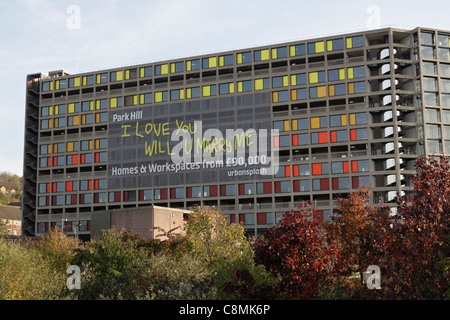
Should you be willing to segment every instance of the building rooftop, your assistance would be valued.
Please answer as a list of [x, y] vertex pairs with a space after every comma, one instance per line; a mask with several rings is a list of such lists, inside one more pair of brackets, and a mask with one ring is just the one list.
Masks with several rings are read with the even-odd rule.
[[0, 205], [0, 219], [18, 220], [22, 220], [22, 212], [20, 207], [14, 206], [10, 206]]

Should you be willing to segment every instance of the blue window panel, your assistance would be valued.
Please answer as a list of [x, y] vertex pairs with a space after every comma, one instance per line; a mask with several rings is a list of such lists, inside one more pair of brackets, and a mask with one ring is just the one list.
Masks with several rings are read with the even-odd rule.
[[364, 41], [363, 36], [352, 37], [353, 48], [362, 47], [364, 46]]
[[233, 59], [233, 55], [227, 55], [225, 56], [224, 57], [224, 64], [225, 66], [232, 65], [233, 65], [234, 61]]
[[333, 69], [335, 70], [329, 70], [328, 73], [328, 81], [336, 81], [340, 80], [339, 75], [339, 70], [337, 69]]
[[301, 164], [300, 166], [299, 164], [299, 172], [300, 176], [309, 176], [310, 174], [310, 168], [309, 164], [304, 164], [306, 165]]
[[313, 87], [309, 89], [309, 96], [312, 100], [312, 98], [317, 98], [317, 88], [315, 87]]
[[345, 84], [338, 84], [336, 85], [335, 86], [335, 96], [345, 95], [346, 93], [346, 88]]
[[348, 140], [348, 135], [347, 130], [340, 130], [336, 131], [336, 138], [337, 142], [347, 142]]
[[191, 63], [191, 70], [199, 70], [200, 68], [200, 59], [194, 59], [196, 60], [192, 60]]
[[315, 43], [308, 43], [308, 53], [311, 54], [315, 53]]
[[290, 136], [286, 135], [288, 136], [280, 136], [279, 139], [280, 143], [280, 147], [289, 147], [290, 145]]
[[287, 47], [279, 47], [281, 48], [277, 48], [277, 56], [278, 60], [280, 58], [286, 58], [287, 56]]
[[219, 84], [219, 93], [220, 95], [224, 94], [228, 94], [229, 92], [229, 84], [227, 83], [223, 83], [225, 84]]
[[300, 44], [295, 46], [295, 56], [299, 56], [307, 54], [306, 53], [306, 48], [305, 44]]
[[242, 54], [242, 63], [248, 63], [252, 62], [252, 53], [250, 52], [245, 52], [243, 53]]
[[367, 128], [359, 128], [361, 129], [356, 129], [356, 132], [357, 140], [367, 140], [368, 138], [368, 133]]
[[336, 40], [332, 40], [333, 46], [333, 51], [338, 50], [343, 50], [344, 48], [344, 40], [342, 39], [334, 39]]
[[309, 180], [300, 180], [299, 183], [300, 191], [303, 192], [309, 192], [310, 190], [310, 184]]
[[277, 122], [273, 122], [273, 129], [279, 130], [281, 132], [285, 131], [284, 130], [284, 121], [275, 121]]
[[301, 145], [308, 145], [309, 143], [309, 138], [308, 134], [299, 134], [298, 137], [298, 144]]
[[301, 118], [299, 119], [298, 120], [298, 130], [307, 130], [309, 125], [309, 123], [308, 118]]
[[285, 102], [289, 101], [289, 91], [285, 90], [287, 91], [280, 91], [278, 92], [278, 96], [279, 102]]
[[322, 71], [318, 72], [318, 81], [321, 82], [325, 82], [326, 80], [326, 73], [325, 71]]
[[353, 72], [354, 74], [353, 73], [354, 78], [364, 78], [365, 76], [365, 68], [364, 66], [360, 66], [359, 67], [355, 67], [353, 68]]
[[272, 87], [274, 88], [278, 88], [283, 87], [283, 77], [273, 77], [272, 80]]
[[367, 114], [365, 113], [356, 113], [355, 117], [356, 121], [356, 123], [357, 125], [362, 124], [367, 124]]
[[365, 93], [366, 91], [366, 86], [365, 81], [361, 81], [363, 82], [355, 82], [354, 85], [354, 92], [357, 93]]

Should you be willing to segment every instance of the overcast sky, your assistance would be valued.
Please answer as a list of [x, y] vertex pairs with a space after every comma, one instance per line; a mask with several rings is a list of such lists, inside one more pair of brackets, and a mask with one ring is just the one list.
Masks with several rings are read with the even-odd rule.
[[22, 175], [26, 74], [64, 69], [76, 73], [218, 52], [256, 46], [389, 26], [410, 29], [420, 26], [450, 30], [450, 2], [443, 1], [362, 1], [238, 0], [95, 0], [19, 0], [9, 1], [1, 0], [0, 8], [0, 170]]

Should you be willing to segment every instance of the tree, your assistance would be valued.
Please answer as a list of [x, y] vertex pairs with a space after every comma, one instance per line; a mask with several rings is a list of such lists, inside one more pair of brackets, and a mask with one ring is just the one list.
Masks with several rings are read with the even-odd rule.
[[[325, 225], [328, 232], [329, 238], [336, 242], [340, 253], [341, 272], [339, 281], [346, 285], [351, 285], [348, 289], [359, 296], [362, 290], [367, 291], [364, 282], [364, 273], [370, 265], [379, 265], [383, 262], [385, 243], [389, 231], [390, 215], [390, 208], [385, 206], [375, 206], [369, 204], [370, 191], [364, 188], [360, 190], [349, 194], [348, 198], [339, 198], [335, 210], [335, 215], [330, 223]], [[356, 284], [356, 288], [351, 288], [352, 284], [351, 277], [356, 274], [359, 276], [359, 284]]]
[[386, 247], [386, 262], [384, 274], [387, 276], [384, 288], [388, 299], [442, 299], [449, 286], [449, 272], [442, 269], [449, 257], [449, 243], [448, 239], [450, 216], [450, 168], [448, 159], [441, 157], [439, 161], [431, 157], [426, 160], [422, 158], [417, 159], [416, 164], [417, 173], [413, 178], [414, 189], [412, 194], [400, 197], [397, 204], [397, 213], [393, 222], [391, 236]]
[[[316, 218], [315, 208], [309, 202], [307, 206], [300, 206], [298, 210], [293, 210], [282, 215], [280, 222], [265, 233], [263, 237], [259, 237], [254, 244], [255, 262], [264, 266], [274, 277], [279, 279], [278, 283], [273, 285], [270, 291], [271, 298], [286, 299], [319, 299], [321, 288], [326, 288], [331, 285], [330, 277], [335, 271], [339, 255], [339, 251], [333, 242], [328, 242], [325, 231], [320, 220]], [[251, 286], [245, 285], [235, 291], [239, 294], [245, 293], [248, 298], [267, 298], [268, 290], [262, 285], [252, 285], [253, 279], [242, 270], [236, 279], [249, 281]], [[257, 296], [263, 293], [263, 297]]]

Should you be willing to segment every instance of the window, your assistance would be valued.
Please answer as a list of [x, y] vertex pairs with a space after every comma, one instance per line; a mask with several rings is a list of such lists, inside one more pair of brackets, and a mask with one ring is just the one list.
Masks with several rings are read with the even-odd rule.
[[96, 83], [98, 84], [107, 83], [108, 81], [108, 73], [100, 73], [102, 74], [97, 74], [96, 77]]
[[307, 75], [309, 75], [309, 83], [311, 84], [325, 82], [326, 80], [325, 75], [326, 75], [325, 71], [320, 71], [318, 72], [311, 72]]
[[100, 100], [96, 100], [95, 102], [96, 104], [95, 109], [98, 110], [104, 110], [108, 108], [108, 100], [106, 99], [102, 99]]
[[170, 93], [170, 100], [173, 101], [183, 100], [184, 98], [184, 90], [182, 89], [178, 89], [176, 90], [171, 90]]
[[140, 190], [139, 193], [139, 201], [148, 201], [152, 200], [152, 190]]
[[327, 43], [327, 51], [333, 51], [340, 50], [344, 49], [344, 41], [341, 37], [341, 39], [328, 40]]
[[424, 62], [426, 61], [422, 62], [422, 72], [425, 74], [437, 74], [436, 65], [436, 63], [432, 62]]
[[287, 57], [287, 47], [279, 47], [281, 48], [276, 48], [272, 49], [272, 59], [288, 58]]
[[155, 103], [166, 102], [168, 101], [168, 91], [163, 91], [159, 92], [155, 92]]
[[324, 41], [317, 41], [319, 42], [309, 43], [308, 44], [308, 53], [310, 54], [319, 53], [323, 53], [325, 50], [325, 45]]
[[211, 57], [207, 58], [203, 58], [202, 61], [202, 68], [205, 69], [213, 68], [217, 67], [217, 57]]
[[142, 78], [147, 77], [151, 77], [153, 75], [153, 71], [152, 66], [147, 66], [149, 67], [144, 67], [140, 68], [140, 77]]
[[200, 60], [198, 59], [194, 59], [196, 60], [192, 60], [186, 61], [186, 71], [191, 71], [200, 70]]
[[251, 195], [255, 193], [255, 188], [253, 183], [248, 183], [246, 184], [239, 184], [239, 195]]
[[332, 174], [336, 174], [349, 173], [349, 162], [347, 161], [343, 161], [345, 162], [332, 162]]
[[184, 62], [174, 62], [176, 63], [171, 63], [170, 68], [171, 66], [171, 73], [176, 73], [183, 72], [184, 70]]
[[289, 101], [289, 91], [287, 90], [283, 91], [278, 91], [272, 92], [272, 100], [274, 103], [281, 102], [285, 102]]
[[435, 109], [427, 108], [426, 111], [426, 121], [433, 122], [439, 122], [440, 120], [440, 116], [439, 109]]
[[217, 85], [207, 85], [202, 87], [202, 96], [205, 97], [213, 96], [217, 95]]
[[307, 164], [301, 164], [303, 165], [299, 165], [299, 175], [302, 176], [309, 176], [310, 174], [310, 166]]
[[275, 188], [275, 193], [287, 193], [291, 192], [291, 181], [283, 181], [279, 182], [275, 182], [274, 184]]
[[242, 53], [238, 53], [237, 56], [237, 63], [240, 64], [247, 63], [251, 63], [252, 61], [252, 53], [250, 52], [246, 52]]
[[81, 78], [79, 77], [75, 77], [77, 78], [70, 78], [69, 81], [69, 88], [72, 88], [79, 87], [81, 83]]
[[292, 86], [299, 85], [306, 85], [307, 83], [307, 78], [306, 73], [303, 73], [299, 74], [291, 75], [291, 84]]
[[139, 97], [139, 104], [141, 105], [145, 104], [149, 104], [153, 103], [153, 94], [151, 93], [148, 93], [144, 94], [140, 94]]
[[310, 118], [310, 128], [312, 129], [327, 128], [327, 117], [325, 116], [321, 116], [323, 117], [314, 117]]
[[444, 76], [450, 77], [450, 64], [440, 63], [439, 66], [440, 73], [443, 77]]
[[170, 191], [170, 198], [173, 199], [183, 199], [185, 197], [184, 192], [184, 188], [171, 188]]
[[42, 91], [45, 92], [53, 90], [53, 82], [43, 82], [42, 85]]
[[316, 98], [321, 98], [326, 97], [327, 93], [327, 87], [325, 86], [322, 86], [318, 87], [310, 87], [309, 93], [311, 99]]
[[255, 50], [254, 53], [254, 58], [255, 62], [261, 61], [265, 61], [270, 59], [270, 53], [269, 49], [266, 49], [262, 50]]
[[233, 65], [234, 61], [233, 55], [231, 54], [223, 56], [221, 56], [219, 58], [219, 65], [220, 67], [225, 66]]
[[441, 92], [450, 93], [450, 79], [441, 79]]
[[360, 47], [364, 46], [364, 40], [363, 36], [355, 36], [357, 37], [352, 37], [346, 38], [346, 48], [348, 49]]
[[340, 178], [332, 178], [332, 186], [333, 190], [340, 190], [349, 189], [350, 187], [350, 178], [348, 177], [342, 177]]
[[256, 79], [254, 84], [255, 88], [255, 91], [267, 89], [271, 88], [270, 87], [270, 78], [263, 78], [261, 79]]
[[347, 115], [343, 114], [344, 115], [333, 115], [329, 117], [330, 123], [330, 127], [335, 127], [346, 126], [347, 124]]
[[294, 181], [293, 182], [293, 186], [294, 192], [309, 192], [311, 188], [310, 185], [310, 181], [308, 180], [296, 180]]
[[155, 76], [163, 75], [167, 75], [169, 72], [169, 65], [167, 64], [163, 64], [161, 65], [156, 65], [155, 68]]
[[305, 88], [300, 88], [298, 89], [292, 89], [291, 92], [291, 99], [292, 101], [303, 100], [307, 99], [307, 89]]
[[272, 87], [275, 88], [285, 87], [289, 86], [289, 80], [288, 76], [281, 76], [279, 77], [273, 77], [272, 80]]
[[359, 160], [357, 161], [352, 161], [351, 163], [352, 171], [353, 173], [362, 172], [368, 172], [369, 170], [369, 160]]
[[306, 118], [298, 118], [300, 119], [296, 119], [292, 120], [292, 130], [306, 130], [309, 128], [308, 125], [308, 119]]
[[297, 56], [301, 56], [306, 54], [306, 48], [305, 44], [298, 44], [300, 45], [296, 45], [290, 46], [290, 56], [292, 57]]
[[334, 81], [345, 80], [346, 76], [345, 75], [345, 68], [340, 68], [342, 69], [337, 69], [329, 70], [328, 73], [328, 81]]
[[341, 142], [347, 142], [348, 140], [348, 135], [347, 130], [339, 130], [335, 131], [331, 131], [330, 134], [330, 140], [332, 143]]
[[252, 91], [252, 80], [249, 80], [245, 81], [239, 81], [237, 82], [237, 86], [238, 92], [247, 92]]
[[111, 82], [122, 81], [123, 79], [123, 71], [115, 71], [110, 73], [110, 80]]
[[109, 107], [112, 108], [122, 107], [122, 97], [116, 97], [114, 98], [110, 98], [110, 102]]
[[235, 189], [235, 185], [221, 185], [220, 188], [220, 192], [221, 196], [235, 196], [236, 191]]
[[328, 190], [330, 189], [330, 185], [328, 177], [323, 179], [313, 179], [312, 182], [313, 187], [313, 191], [323, 191]]
[[329, 174], [329, 164], [327, 163], [315, 163], [313, 164], [312, 165], [312, 175], [322, 175]]
[[270, 182], [260, 182], [256, 184], [257, 186], [257, 194], [271, 194], [272, 192], [272, 183]]
[[186, 89], [186, 98], [188, 99], [195, 98], [199, 98], [200, 96], [200, 87], [192, 87], [194, 88], [190, 88]]
[[321, 144], [328, 143], [328, 133], [326, 132], [317, 132], [315, 133], [311, 133], [311, 144]]
[[292, 135], [292, 146], [297, 146], [308, 145], [309, 143], [309, 136], [306, 132], [305, 134], [296, 134]]
[[280, 120], [282, 121], [277, 121], [273, 122], [273, 129], [279, 130], [281, 132], [289, 131], [289, 125], [290, 121], [288, 120]]
[[434, 45], [434, 33], [423, 32], [420, 34], [421, 38], [421, 43], [422, 45], [426, 45], [430, 46]]

